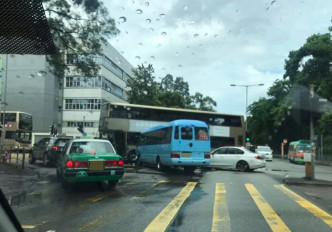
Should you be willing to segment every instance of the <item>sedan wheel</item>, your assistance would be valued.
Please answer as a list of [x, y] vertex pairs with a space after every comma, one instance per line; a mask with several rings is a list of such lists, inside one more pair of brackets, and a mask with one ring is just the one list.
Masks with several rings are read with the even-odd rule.
[[236, 168], [237, 166], [238, 171], [243, 172], [245, 172], [249, 170], [249, 166], [247, 162], [245, 161], [240, 161], [238, 162]]
[[43, 159], [43, 166], [47, 166], [48, 165], [48, 161], [47, 156], [48, 155], [44, 154]]
[[35, 163], [35, 159], [32, 152], [30, 152], [29, 155], [29, 162], [30, 164], [34, 164]]

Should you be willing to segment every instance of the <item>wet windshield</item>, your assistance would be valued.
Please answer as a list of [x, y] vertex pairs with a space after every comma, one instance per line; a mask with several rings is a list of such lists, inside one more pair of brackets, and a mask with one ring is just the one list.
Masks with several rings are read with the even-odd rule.
[[98, 232], [103, 231], [129, 232], [134, 231], [259, 231], [332, 231], [332, 0], [19, 0], [1, 0], [0, 27], [0, 187], [25, 231], [59, 232], [64, 231]]

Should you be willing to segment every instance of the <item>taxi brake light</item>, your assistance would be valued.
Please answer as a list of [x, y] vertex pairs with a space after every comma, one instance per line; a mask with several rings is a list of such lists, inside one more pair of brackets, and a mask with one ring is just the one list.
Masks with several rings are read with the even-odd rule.
[[75, 162], [74, 163], [74, 167], [77, 168], [84, 168], [88, 167], [88, 161], [77, 161]]
[[58, 151], [58, 146], [54, 146], [53, 145], [52, 150], [57, 151]]
[[118, 162], [118, 166], [123, 166], [124, 165], [124, 161], [123, 160], [119, 160]]
[[67, 160], [66, 167], [69, 168], [73, 168], [74, 164], [74, 162], [70, 160], [68, 162]]

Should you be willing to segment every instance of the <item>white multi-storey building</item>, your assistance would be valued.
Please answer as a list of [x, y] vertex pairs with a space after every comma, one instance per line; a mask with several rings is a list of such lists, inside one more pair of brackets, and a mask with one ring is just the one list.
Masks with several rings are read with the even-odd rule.
[[103, 55], [99, 56], [94, 56], [94, 61], [101, 66], [98, 75], [93, 77], [85, 77], [74, 71], [75, 59], [77, 59], [77, 55], [71, 54], [66, 54], [66, 60], [70, 70], [66, 72], [63, 87], [63, 98], [62, 115], [59, 116], [62, 118], [62, 133], [71, 136], [80, 136], [82, 135], [78, 130], [79, 125], [83, 125], [84, 131], [89, 136], [95, 137], [98, 136], [98, 130], [101, 104], [106, 101], [121, 102], [126, 102], [127, 100], [126, 90], [127, 80], [132, 77], [132, 71], [133, 67], [118, 51], [108, 44], [109, 45], [103, 47]]

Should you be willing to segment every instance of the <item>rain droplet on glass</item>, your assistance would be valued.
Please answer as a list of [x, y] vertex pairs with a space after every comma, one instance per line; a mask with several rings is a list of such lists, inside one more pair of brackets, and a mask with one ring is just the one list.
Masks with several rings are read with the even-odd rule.
[[152, 28], [149, 29], [151, 30], [149, 31], [154, 32], [154, 29]]
[[199, 36], [200, 35], [196, 33], [195, 35], [194, 33], [194, 38], [198, 38]]
[[155, 59], [155, 56], [150, 56], [151, 59]]
[[140, 9], [137, 9], [136, 12], [138, 14], [142, 14], [144, 12]]
[[218, 34], [216, 34], [215, 33], [214, 38], [218, 36]]
[[15, 55], [11, 54], [10, 56], [11, 58], [15, 57]]
[[175, 55], [178, 56], [179, 54], [179, 52], [176, 52]]
[[207, 36], [208, 34], [209, 33], [205, 33], [204, 36]]
[[137, 43], [142, 46], [143, 46], [143, 43]]
[[[128, 31], [125, 31], [126, 34], [129, 34]], [[117, 42], [118, 42], [118, 41], [117, 40]]]
[[126, 22], [127, 21], [126, 17], [123, 16], [119, 18], [119, 22], [122, 23]]
[[189, 44], [187, 47], [186, 45], [186, 48], [190, 48]]
[[183, 66], [180, 64], [177, 66], [180, 68]]
[[183, 8], [184, 11], [187, 11], [188, 10], [188, 6], [186, 4]]
[[155, 20], [158, 22], [161, 20], [158, 18]]
[[40, 71], [38, 71], [37, 74], [39, 77], [42, 77], [46, 75], [46, 72], [42, 70]]
[[165, 16], [165, 14], [160, 14], [159, 17], [164, 18]]
[[139, 60], [141, 57], [139, 56], [135, 56], [135, 58]]
[[168, 34], [166, 32], [162, 32], [161, 34], [162, 36], [166, 36]]
[[34, 74], [30, 74], [29, 77], [31, 79], [35, 77], [35, 75]]
[[151, 23], [151, 19], [146, 19], [146, 21], [149, 25]]
[[149, 2], [145, 2], [145, 6], [149, 6]]
[[16, 78], [21, 78], [21, 76], [20, 75], [16, 75]]
[[25, 93], [21, 91], [18, 93], [22, 95]]

